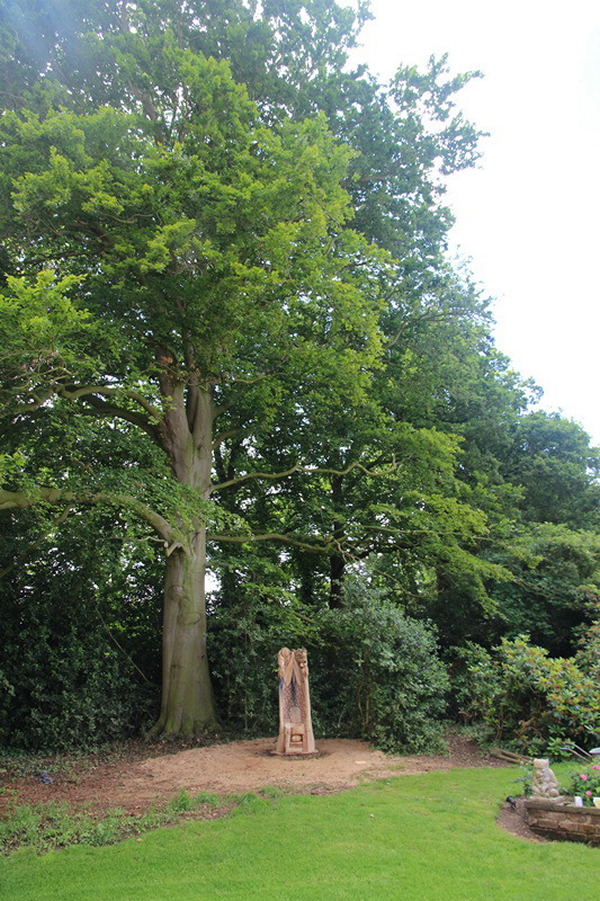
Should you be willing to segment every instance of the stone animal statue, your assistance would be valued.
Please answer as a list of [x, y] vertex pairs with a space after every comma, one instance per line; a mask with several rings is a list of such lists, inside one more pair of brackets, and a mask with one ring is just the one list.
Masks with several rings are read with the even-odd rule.
[[532, 797], [548, 799], [557, 799], [560, 795], [559, 784], [555, 775], [549, 765], [549, 759], [535, 759], [533, 762]]

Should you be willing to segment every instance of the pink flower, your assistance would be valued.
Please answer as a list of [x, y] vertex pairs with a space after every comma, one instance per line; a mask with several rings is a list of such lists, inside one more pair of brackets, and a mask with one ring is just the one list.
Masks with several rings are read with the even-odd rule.
[[600, 770], [600, 765], [593, 765], [592, 768], [594, 770]]
[[586, 781], [588, 777], [585, 773], [580, 774], [581, 781]]
[[585, 792], [586, 796], [592, 796], [593, 792], [589, 790], [588, 790]]

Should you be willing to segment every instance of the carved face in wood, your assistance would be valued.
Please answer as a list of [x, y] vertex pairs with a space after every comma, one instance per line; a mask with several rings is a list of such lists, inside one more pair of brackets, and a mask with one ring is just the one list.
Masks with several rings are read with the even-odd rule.
[[296, 654], [296, 660], [298, 664], [303, 680], [308, 676], [308, 670], [307, 653], [306, 649], [300, 649], [295, 652]]

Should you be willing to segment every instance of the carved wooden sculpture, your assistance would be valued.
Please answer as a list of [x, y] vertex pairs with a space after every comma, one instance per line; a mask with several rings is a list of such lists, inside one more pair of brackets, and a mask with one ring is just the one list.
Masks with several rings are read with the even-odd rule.
[[308, 678], [307, 653], [305, 649], [291, 650], [283, 647], [278, 654], [279, 694], [279, 705], [280, 725], [276, 753], [289, 755], [304, 754], [312, 754], [316, 752], [312, 725]]

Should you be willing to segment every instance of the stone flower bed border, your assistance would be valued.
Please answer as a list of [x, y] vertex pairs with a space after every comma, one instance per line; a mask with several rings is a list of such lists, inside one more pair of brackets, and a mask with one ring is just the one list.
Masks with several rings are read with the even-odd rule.
[[596, 846], [600, 847], [600, 808], [590, 807], [576, 807], [569, 798], [553, 800], [530, 798], [525, 801], [526, 816], [529, 827], [537, 834], [552, 839], [584, 842]]

